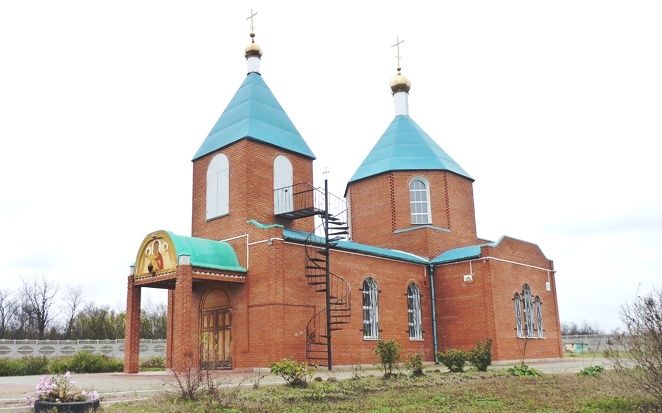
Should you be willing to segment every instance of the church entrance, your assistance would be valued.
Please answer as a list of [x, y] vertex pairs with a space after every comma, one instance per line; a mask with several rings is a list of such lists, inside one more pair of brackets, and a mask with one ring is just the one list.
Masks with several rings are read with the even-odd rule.
[[228, 369], [232, 367], [231, 354], [232, 343], [231, 342], [231, 313], [229, 300], [224, 288], [215, 288], [207, 291], [203, 297], [200, 325], [201, 325], [200, 343], [201, 349], [201, 366], [213, 369]]

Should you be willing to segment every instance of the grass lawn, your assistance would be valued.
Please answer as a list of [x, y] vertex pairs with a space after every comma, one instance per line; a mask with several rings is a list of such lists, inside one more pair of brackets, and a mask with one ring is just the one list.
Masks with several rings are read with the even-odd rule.
[[[312, 382], [307, 389], [296, 389], [283, 386], [262, 386], [257, 389], [243, 388], [233, 396], [227, 397], [225, 404], [204, 397], [196, 401], [182, 401], [171, 395], [160, 395], [148, 401], [105, 406], [103, 412], [289, 412], [293, 413], [324, 412], [519, 412], [652, 412], [659, 411], [644, 399], [630, 394], [618, 384], [613, 372], [606, 372], [598, 377], [583, 377], [567, 374], [551, 374], [540, 377], [512, 377], [503, 370], [496, 370], [485, 373], [472, 372], [462, 373], [429, 373], [423, 378], [400, 377], [386, 380], [376, 377], [366, 377], [338, 382]], [[232, 391], [226, 389], [225, 396]]]

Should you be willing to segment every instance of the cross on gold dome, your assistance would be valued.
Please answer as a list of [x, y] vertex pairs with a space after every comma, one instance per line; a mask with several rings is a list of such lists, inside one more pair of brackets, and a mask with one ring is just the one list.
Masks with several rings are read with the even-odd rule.
[[251, 31], [251, 35], [252, 39], [255, 35], [254, 32], [254, 16], [258, 15], [257, 14], [257, 11], [254, 12], [252, 8], [251, 9], [250, 16], [245, 19], [248, 20], [250, 19], [251, 25], [250, 24]]
[[400, 54], [400, 44], [404, 43], [404, 40], [399, 40], [399, 38], [400, 37], [396, 36], [396, 44], [395, 44], [391, 47], [396, 47], [397, 52], [396, 56], [397, 62], [397, 71], [399, 72], [401, 71], [400, 62], [401, 57]]

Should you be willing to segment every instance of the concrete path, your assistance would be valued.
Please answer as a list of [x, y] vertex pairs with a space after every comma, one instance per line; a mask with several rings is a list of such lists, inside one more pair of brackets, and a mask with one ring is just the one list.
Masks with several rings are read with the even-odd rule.
[[[147, 398], [159, 392], [175, 390], [173, 376], [163, 371], [158, 372], [145, 372], [130, 375], [119, 373], [74, 374], [73, 378], [79, 388], [90, 390], [96, 390], [102, 395], [105, 402], [114, 402]], [[21, 376], [17, 377], [0, 377], [0, 411], [29, 411], [25, 407], [26, 395], [34, 393], [34, 388], [41, 376]], [[263, 385], [285, 383], [280, 377], [270, 375], [267, 369], [258, 369], [257, 371], [237, 370], [218, 372], [217, 377], [227, 385], [232, 386], [238, 385], [251, 386], [257, 380]], [[546, 373], [575, 373], [588, 365], [597, 365], [608, 366], [608, 361], [603, 358], [587, 358], [571, 359], [567, 358], [562, 360], [546, 361], [528, 361], [527, 364]], [[319, 369], [315, 375], [325, 379], [332, 376], [340, 380], [347, 379], [353, 376], [354, 370], [348, 366], [334, 368], [333, 372]], [[373, 366], [363, 366], [361, 375], [377, 375], [382, 374]], [[516, 361], [494, 363], [493, 368], [506, 368], [518, 363]], [[425, 369], [445, 368], [431, 364], [426, 364]]]

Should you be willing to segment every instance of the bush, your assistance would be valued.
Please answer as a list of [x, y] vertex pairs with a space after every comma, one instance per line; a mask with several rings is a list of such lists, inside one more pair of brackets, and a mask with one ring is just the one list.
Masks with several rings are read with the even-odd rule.
[[409, 355], [406, 363], [405, 364], [406, 369], [411, 371], [413, 377], [420, 377], [424, 375], [423, 370], [423, 364], [422, 355], [418, 352]]
[[487, 367], [491, 364], [491, 355], [492, 341], [493, 340], [489, 339], [485, 341], [478, 341], [473, 349], [469, 351], [468, 356], [468, 360], [473, 367], [480, 371], [487, 371]]
[[123, 372], [123, 362], [118, 359], [111, 358], [105, 355], [94, 354], [87, 352], [80, 352], [71, 357], [63, 357], [51, 359], [49, 366], [49, 372], [53, 374], [61, 374], [68, 371], [78, 373]]
[[583, 376], [596, 377], [600, 375], [604, 370], [604, 368], [600, 366], [594, 365], [596, 366], [588, 366], [584, 368], [578, 372], [578, 375]]
[[622, 383], [628, 386], [634, 393], [645, 393], [655, 398], [662, 405], [662, 290], [654, 290], [651, 294], [637, 297], [634, 303], [624, 305], [621, 309], [621, 319], [625, 325], [625, 332], [614, 338], [616, 344], [624, 350], [618, 351], [611, 346], [606, 353], [607, 358], [612, 362], [618, 375], [626, 379]]
[[395, 340], [379, 340], [374, 350], [375, 354], [379, 357], [381, 366], [384, 372], [384, 378], [390, 378], [393, 374], [393, 368], [396, 367], [400, 357], [400, 343]]
[[13, 359], [0, 359], [0, 376], [14, 376], [35, 375], [39, 375], [48, 373], [48, 359], [43, 356], [32, 357], [31, 355], [23, 358]]
[[156, 356], [148, 358], [142, 361], [141, 360], [140, 367], [142, 369], [154, 369], [152, 370], [161, 369], [165, 369], [165, 362], [164, 357], [160, 356]]
[[303, 363], [300, 363], [290, 358], [286, 358], [269, 365], [272, 374], [277, 374], [283, 378], [289, 386], [298, 387], [306, 387], [308, 382], [312, 377], [316, 367], [309, 366]]
[[530, 367], [522, 363], [523, 364], [516, 365], [508, 369], [509, 373], [514, 376], [520, 376], [539, 377], [543, 375], [539, 370]]
[[445, 352], [438, 353], [438, 360], [449, 369], [450, 372], [463, 372], [464, 368], [467, 358], [467, 353], [461, 350], [455, 349], [449, 349]]

